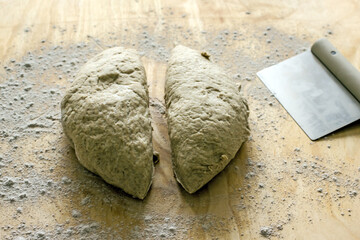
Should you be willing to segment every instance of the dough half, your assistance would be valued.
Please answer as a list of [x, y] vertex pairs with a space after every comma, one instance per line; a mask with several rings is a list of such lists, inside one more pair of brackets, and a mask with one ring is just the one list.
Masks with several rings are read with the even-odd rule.
[[172, 51], [166, 75], [165, 94], [165, 99], [167, 110], [167, 118], [172, 154], [173, 169], [178, 182], [182, 185], [187, 192], [193, 193], [198, 190], [224, 169], [237, 152], [241, 146], [247, 139], [249, 134], [248, 119], [249, 112], [247, 104], [240, 94], [239, 89], [223, 70], [211, 61], [206, 53], [201, 53], [183, 46], [177, 46]]
[[125, 49], [121, 47], [116, 47], [104, 51], [88, 61], [80, 70], [70, 88], [66, 93], [61, 104], [61, 111], [63, 128], [73, 147], [80, 163], [90, 171], [100, 176], [107, 182], [122, 189], [127, 193], [137, 198], [144, 199], [151, 185], [154, 168], [153, 163], [152, 132], [151, 121], [149, 109], [149, 99], [145, 71], [140, 59], [135, 50]]

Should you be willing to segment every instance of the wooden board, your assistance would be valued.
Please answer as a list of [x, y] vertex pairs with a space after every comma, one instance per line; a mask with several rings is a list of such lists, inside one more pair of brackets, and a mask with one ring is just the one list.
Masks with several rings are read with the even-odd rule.
[[[0, 0], [0, 62], [3, 67], [0, 71], [1, 96], [0, 125], [1, 129], [0, 154], [0, 191], [0, 239], [12, 239], [21, 236], [27, 239], [206, 239], [261, 239], [265, 237], [273, 239], [360, 239], [359, 219], [360, 215], [359, 182], [360, 168], [360, 122], [356, 123], [316, 142], [311, 142], [255, 75], [257, 71], [301, 52], [321, 37], [327, 37], [355, 67], [360, 68], [360, 33], [358, 29], [360, 21], [360, 4], [357, 0], [283, 1], [220, 1], [163, 1], [159, 0], [113, 1], [88, 0], [80, 1]], [[151, 107], [154, 131], [154, 147], [160, 154], [160, 161], [157, 165], [152, 188], [144, 201], [136, 200], [107, 184], [80, 166], [62, 131], [59, 119], [61, 98], [78, 68], [85, 60], [108, 47], [118, 45], [139, 49], [146, 69], [152, 102]], [[170, 51], [178, 43], [209, 52], [213, 60], [226, 69], [238, 84], [242, 84], [242, 90], [249, 103], [251, 136], [227, 168], [196, 194], [189, 195], [178, 185], [172, 173], [169, 141], [163, 104], [166, 63]], [[14, 100], [13, 108], [5, 105], [10, 97], [24, 94], [24, 83], [32, 85], [34, 110], [16, 111], [18, 99]], [[51, 126], [25, 125], [29, 115], [33, 121], [49, 113], [53, 114]], [[34, 64], [29, 71], [24, 65], [29, 58]], [[8, 183], [9, 177], [16, 182], [12, 185]], [[67, 65], [74, 55], [77, 59]], [[18, 117], [4, 116], [9, 113]]]

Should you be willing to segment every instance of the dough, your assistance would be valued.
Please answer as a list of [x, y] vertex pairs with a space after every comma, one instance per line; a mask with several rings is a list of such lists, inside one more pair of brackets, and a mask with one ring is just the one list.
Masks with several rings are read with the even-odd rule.
[[241, 96], [237, 86], [225, 73], [225, 72], [209, 60], [209, 55], [201, 53], [183, 46], [177, 46], [172, 51], [166, 75], [165, 96], [167, 111], [167, 117], [172, 154], [173, 169], [178, 182], [182, 185], [187, 192], [193, 193], [198, 190], [224, 169], [237, 152], [241, 146], [247, 139], [249, 134], [248, 120], [248, 107], [246, 102]]
[[146, 195], [152, 182], [153, 168], [152, 130], [149, 109], [149, 99], [145, 71], [140, 59], [134, 50], [125, 49], [120, 47], [116, 47], [104, 51], [88, 61], [78, 73], [71, 87], [63, 98], [61, 105], [62, 122], [64, 131], [74, 148], [79, 162], [90, 171], [100, 176], [107, 182], [122, 189], [127, 193], [142, 200]]

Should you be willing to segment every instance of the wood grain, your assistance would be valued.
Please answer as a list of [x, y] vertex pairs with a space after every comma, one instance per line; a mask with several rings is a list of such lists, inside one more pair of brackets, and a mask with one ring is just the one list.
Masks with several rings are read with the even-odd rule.
[[[312, 143], [281, 106], [270, 94], [255, 75], [256, 71], [294, 55], [321, 37], [328, 37], [331, 41], [355, 67], [360, 68], [360, 30], [360, 4], [358, 0], [282, 1], [219, 0], [215, 1], [198, 0], [174, 1], [151, 0], [121, 1], [84, 0], [80, 1], [60, 0], [0, 0], [0, 63], [4, 64], [13, 58], [20, 59], [28, 52], [39, 50], [42, 46], [41, 41], [45, 39], [47, 46], [60, 45], [65, 47], [81, 42], [94, 44], [98, 52], [110, 45], [133, 47], [150, 54], [142, 57], [146, 70], [152, 103], [154, 147], [160, 154], [161, 159], [157, 165], [152, 188], [145, 201], [139, 201], [104, 183], [99, 178], [84, 171], [78, 163], [63, 134], [42, 134], [41, 138], [27, 137], [17, 140], [16, 144], [21, 146], [15, 154], [33, 163], [40, 175], [55, 163], [55, 171], [48, 176], [58, 181], [65, 175], [75, 182], [91, 182], [79, 191], [57, 196], [51, 199], [46, 196], [39, 195], [36, 201], [11, 203], [0, 200], [0, 237], [11, 239], [10, 231], [3, 229], [8, 225], [16, 226], [22, 222], [29, 226], [37, 226], [50, 231], [59, 223], [68, 227], [91, 221], [99, 223], [99, 231], [117, 232], [119, 238], [142, 238], [155, 239], [160, 238], [152, 227], [149, 236], [145, 231], [150, 225], [144, 220], [147, 215], [160, 227], [169, 225], [168, 221], [177, 226], [173, 238], [191, 239], [264, 239], [259, 230], [264, 226], [271, 226], [275, 230], [270, 239], [360, 239], [360, 203], [359, 194], [351, 198], [349, 191], [355, 190], [359, 193], [360, 141], [360, 122], [356, 123], [321, 140]], [[157, 47], [163, 47], [166, 54], [178, 43], [202, 50], [214, 51], [213, 58], [232, 75], [240, 74], [240, 78], [234, 77], [234, 81], [241, 83], [244, 94], [249, 101], [250, 111], [251, 139], [241, 148], [236, 157], [227, 168], [196, 194], [189, 195], [179, 186], [173, 176], [166, 120], [163, 113], [166, 58], [157, 55]], [[50, 165], [42, 165], [31, 150], [51, 147], [52, 142], [62, 149]], [[139, 43], [144, 42], [143, 31], [149, 33], [150, 40], [156, 38], [156, 48], [150, 50]], [[78, 209], [82, 214], [81, 221], [72, 218], [70, 209]], [[71, 84], [64, 79], [47, 83], [67, 87]], [[7, 152], [13, 143], [2, 141], [0, 147], [2, 152]], [[21, 218], [12, 218], [13, 214], [20, 205], [24, 209]], [[16, 171], [0, 169], [2, 176], [17, 176]], [[87, 196], [91, 198], [91, 205], [83, 206], [80, 201]], [[224, 32], [231, 35], [235, 31], [239, 33], [236, 42]], [[112, 34], [118, 36], [114, 42], [108, 37]], [[332, 177], [337, 177], [339, 185], [332, 181]], [[22, 164], [20, 157], [14, 161]], [[136, 235], [136, 230], [146, 235]], [[1, 78], [0, 83], [4, 83], [7, 79]], [[322, 194], [316, 189], [322, 188]]]

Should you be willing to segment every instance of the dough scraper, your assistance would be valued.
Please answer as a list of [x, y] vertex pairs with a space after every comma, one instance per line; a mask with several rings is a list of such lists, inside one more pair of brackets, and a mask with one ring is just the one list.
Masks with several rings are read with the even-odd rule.
[[313, 44], [311, 48], [303, 53], [288, 59], [275, 65], [262, 70], [257, 73], [258, 76], [312, 141], [318, 139], [360, 119], [360, 73], [327, 39], [320, 39]]

